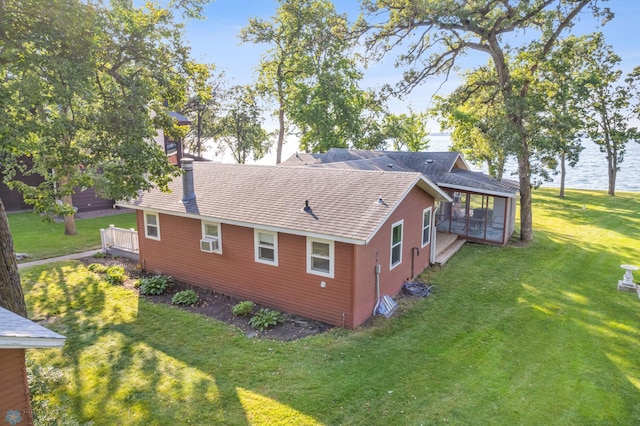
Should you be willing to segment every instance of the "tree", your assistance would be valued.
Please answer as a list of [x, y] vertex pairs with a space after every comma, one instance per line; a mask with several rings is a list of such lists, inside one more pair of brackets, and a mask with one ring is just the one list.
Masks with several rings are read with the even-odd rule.
[[[0, 154], [5, 172], [4, 181], [20, 189], [37, 210], [65, 214], [65, 232], [74, 233], [71, 198], [74, 187], [94, 186], [97, 193], [111, 198], [126, 199], [154, 186], [166, 189], [171, 176], [179, 173], [168, 164], [164, 151], [150, 141], [159, 128], [173, 132], [169, 109], [183, 102], [189, 70], [187, 52], [180, 39], [180, 27], [175, 25], [169, 9], [135, 9], [128, 0], [112, 0], [107, 8], [100, 2], [71, 2], [64, 0], [0, 0]], [[2, 205], [0, 212], [0, 297], [3, 305], [22, 315], [26, 314], [7, 218]], [[37, 187], [30, 187], [14, 178], [17, 171], [40, 174], [45, 182]], [[185, 4], [198, 7], [201, 0], [183, 0]]]
[[351, 37], [346, 16], [338, 14], [330, 0], [280, 0], [280, 6], [271, 21], [252, 19], [240, 34], [242, 41], [256, 43], [269, 43], [272, 47], [260, 63], [257, 87], [259, 91], [276, 102], [279, 125], [276, 162], [280, 162], [284, 135], [289, 125], [295, 126], [300, 132], [300, 148], [305, 151], [322, 152], [332, 147], [369, 146], [376, 138], [371, 135], [372, 126], [368, 119], [379, 106], [376, 98], [369, 92], [357, 86], [363, 75], [357, 68], [357, 56], [354, 51], [356, 40]]
[[410, 110], [408, 114], [403, 113], [399, 114], [388, 114], [385, 118], [384, 129], [384, 133], [387, 139], [391, 141], [393, 150], [399, 151], [404, 150], [416, 152], [421, 151], [425, 151], [428, 147], [429, 143], [427, 125], [427, 115], [424, 113], [416, 113]]
[[574, 167], [579, 160], [580, 153], [584, 149], [580, 137], [584, 127], [584, 122], [580, 119], [579, 106], [586, 98], [587, 93], [579, 75], [581, 69], [585, 51], [581, 46], [585, 39], [572, 36], [560, 41], [557, 47], [552, 51], [549, 60], [540, 65], [540, 77], [535, 89], [538, 94], [540, 112], [535, 118], [542, 130], [540, 137], [543, 154], [542, 159], [543, 163], [553, 170], [560, 166], [560, 184], [559, 197], [564, 197], [567, 166]]
[[192, 95], [187, 102], [182, 111], [182, 113], [189, 117], [192, 124], [184, 140], [184, 147], [190, 152], [195, 154], [200, 157], [207, 148], [203, 142], [209, 139], [215, 139], [217, 126], [222, 102], [227, 92], [223, 78], [223, 72], [205, 82], [200, 82], [194, 87]]
[[[396, 65], [408, 68], [398, 90], [408, 92], [428, 78], [451, 73], [456, 65], [458, 57], [471, 50], [486, 53], [491, 58], [504, 102], [504, 111], [513, 137], [518, 141], [517, 152], [520, 189], [520, 238], [524, 241], [532, 240], [532, 188], [530, 164], [531, 148], [525, 125], [527, 98], [538, 67], [545, 61], [561, 34], [571, 27], [580, 12], [590, 7], [593, 14], [608, 19], [611, 15], [608, 9], [598, 9], [596, 0], [557, 0], [466, 2], [451, 0], [415, 3], [402, 0], [364, 0], [363, 5], [368, 12], [369, 24], [361, 20], [359, 26], [362, 32], [369, 32], [368, 46], [381, 54], [386, 54], [404, 45], [408, 46], [406, 52], [398, 57]], [[528, 55], [528, 70], [519, 76], [520, 84], [515, 88], [507, 57], [517, 39], [505, 40], [508, 35], [526, 31], [528, 35], [535, 32], [534, 41], [525, 41], [517, 49]], [[522, 40], [532, 40], [528, 36]]]
[[614, 197], [617, 172], [624, 159], [625, 147], [629, 140], [640, 140], [640, 133], [637, 128], [631, 125], [631, 119], [636, 117], [640, 102], [637, 96], [637, 82], [640, 75], [637, 68], [624, 81], [620, 81], [623, 72], [618, 68], [621, 60], [619, 56], [614, 53], [611, 46], [605, 44], [602, 34], [598, 33], [591, 37], [585, 45], [581, 56], [585, 62], [583, 77], [579, 83], [583, 85], [588, 94], [582, 105], [581, 111], [587, 126], [586, 131], [590, 139], [599, 146], [601, 152], [605, 153], [607, 162], [608, 176], [608, 194]]
[[267, 132], [261, 126], [261, 116], [262, 110], [256, 103], [256, 97], [254, 92], [250, 87], [242, 86], [235, 86], [231, 91], [229, 102], [229, 108], [225, 116], [221, 119], [217, 133], [219, 139], [218, 143], [221, 150], [229, 148], [236, 162], [243, 165], [252, 153], [254, 161], [260, 159], [269, 151], [272, 143]]
[[[188, 57], [188, 50], [180, 41], [180, 26], [175, 25], [170, 11], [149, 6], [149, 10], [134, 8], [125, 0], [112, 1], [109, 8], [99, 5], [56, 0], [47, 3], [6, 1], [4, 11], [10, 25], [24, 25], [23, 32], [14, 27], [11, 34], [25, 39], [5, 44], [5, 50], [15, 51], [26, 45], [14, 61], [3, 63], [3, 95], [0, 103], [5, 111], [6, 125], [20, 130], [6, 137], [2, 152], [9, 168], [5, 181], [22, 192], [26, 202], [33, 204], [36, 211], [62, 215], [65, 219], [65, 234], [76, 234], [72, 196], [76, 188], [94, 187], [97, 194], [106, 198], [125, 199], [156, 185], [165, 189], [171, 175], [177, 174], [158, 145], [150, 143], [158, 128], [175, 137], [180, 133], [168, 113], [184, 103], [188, 79], [208, 70], [197, 67]], [[45, 181], [34, 188], [12, 178], [16, 170], [40, 174]], [[34, 165], [28, 170], [23, 158], [28, 158]], [[19, 93], [24, 103], [14, 102]]]
[[465, 157], [476, 164], [487, 164], [489, 175], [502, 180], [506, 162], [509, 156], [513, 154], [515, 148], [505, 142], [513, 140], [508, 137], [509, 126], [504, 112], [504, 103], [495, 74], [489, 65], [467, 73], [463, 82], [454, 92], [445, 97], [436, 97], [436, 102], [431, 112], [439, 117], [442, 130], [450, 130], [453, 143], [452, 149], [464, 153]]
[[12, 236], [10, 230], [8, 221], [2, 200], [0, 200], [0, 306], [24, 317], [27, 317], [27, 312], [15, 255]]

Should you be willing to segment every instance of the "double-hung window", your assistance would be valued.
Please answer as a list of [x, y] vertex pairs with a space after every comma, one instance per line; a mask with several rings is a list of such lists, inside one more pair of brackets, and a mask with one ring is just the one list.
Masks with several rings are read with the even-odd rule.
[[422, 235], [422, 247], [423, 247], [430, 243], [431, 231], [431, 218], [432, 208], [428, 206], [423, 212]]
[[403, 229], [403, 221], [399, 221], [392, 225], [391, 240], [391, 248], [390, 265], [390, 269], [392, 269], [396, 266], [401, 263], [402, 259], [402, 251]]
[[145, 237], [149, 239], [160, 240], [160, 232], [159, 215], [156, 213], [144, 212], [144, 221]]
[[220, 227], [220, 223], [202, 221], [202, 238], [200, 241], [200, 247], [201, 251], [212, 253], [222, 254], [222, 244]]
[[334, 265], [335, 261], [334, 254], [334, 242], [332, 241], [309, 238], [307, 238], [307, 273], [314, 274], [332, 278], [334, 277]]
[[274, 232], [256, 229], [255, 228], [254, 233], [255, 261], [257, 262], [278, 266], [278, 234]]

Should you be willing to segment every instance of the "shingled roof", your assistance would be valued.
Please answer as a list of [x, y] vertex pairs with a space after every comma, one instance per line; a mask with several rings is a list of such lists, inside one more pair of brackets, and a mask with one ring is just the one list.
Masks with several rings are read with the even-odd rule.
[[4, 349], [11, 348], [46, 348], [63, 346], [66, 338], [19, 315], [0, 307], [0, 348]]
[[473, 172], [458, 152], [418, 152], [353, 150], [337, 148], [333, 148], [323, 154], [295, 154], [281, 164], [283, 166], [298, 166], [305, 165], [313, 167], [346, 168], [354, 168], [368, 170], [413, 171], [424, 174], [427, 178], [438, 185], [456, 189], [475, 191], [484, 193], [512, 197], [519, 191], [519, 183], [506, 179], [498, 180], [480, 172]]
[[[245, 226], [318, 237], [358, 244], [365, 244], [374, 236], [378, 229], [412, 189], [417, 186], [438, 200], [449, 201], [448, 196], [420, 173], [349, 169], [330, 169], [306, 167], [287, 167], [209, 163], [193, 163], [193, 175], [196, 200], [183, 202], [183, 187], [181, 178], [175, 179], [169, 186], [171, 193], [165, 193], [155, 190], [141, 194], [137, 200], [117, 203], [126, 207]], [[311, 211], [304, 210], [306, 200]]]

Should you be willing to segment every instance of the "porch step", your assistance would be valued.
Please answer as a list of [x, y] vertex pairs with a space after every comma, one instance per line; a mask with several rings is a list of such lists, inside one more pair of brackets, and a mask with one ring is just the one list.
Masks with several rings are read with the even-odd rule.
[[440, 265], [444, 265], [461, 247], [465, 244], [466, 240], [462, 239], [457, 239], [443, 250], [438, 252], [435, 259], [435, 264]]

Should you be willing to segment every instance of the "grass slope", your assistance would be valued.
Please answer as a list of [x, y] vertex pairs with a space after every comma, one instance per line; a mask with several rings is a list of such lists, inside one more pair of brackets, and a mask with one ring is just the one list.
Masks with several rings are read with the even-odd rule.
[[238, 331], [216, 321], [170, 307], [150, 304], [124, 288], [106, 285], [76, 261], [23, 270], [23, 281], [32, 318], [47, 319], [50, 327], [68, 337], [63, 349], [28, 351], [32, 363], [60, 368], [65, 378], [45, 396], [77, 419], [108, 425], [174, 424], [277, 425], [325, 425], [510, 424], [538, 425], [637, 424], [640, 419], [640, 366], [636, 360], [640, 339], [640, 303], [637, 294], [618, 292], [615, 287], [623, 272], [620, 263], [640, 263], [640, 194], [620, 194], [613, 198], [599, 192], [569, 191], [566, 199], [557, 199], [554, 190], [539, 190], [534, 197], [535, 242], [526, 246], [495, 247], [467, 244], [445, 267], [426, 270], [422, 277], [439, 288], [430, 298], [401, 305], [402, 315], [389, 320], [377, 317], [372, 327], [355, 331], [339, 330], [291, 343], [247, 339]]
[[64, 224], [46, 222], [36, 213], [29, 212], [27, 213], [9, 213], [8, 217], [16, 253], [27, 253], [30, 257], [25, 261], [30, 261], [81, 252], [101, 247], [100, 229], [107, 228], [111, 223], [123, 229], [136, 228], [135, 212], [102, 217], [80, 219], [76, 219], [77, 236], [64, 236]]

